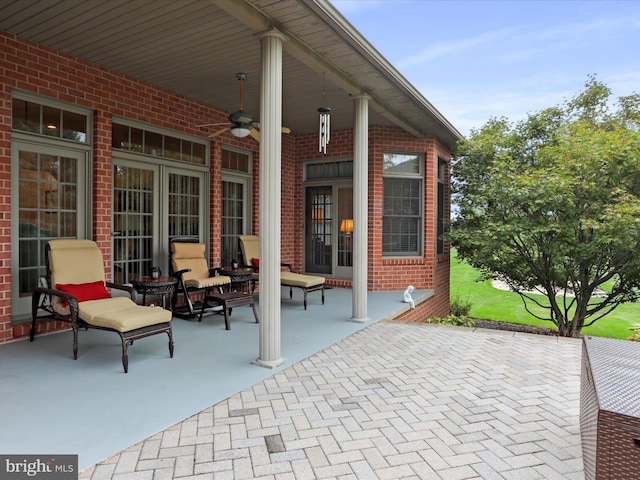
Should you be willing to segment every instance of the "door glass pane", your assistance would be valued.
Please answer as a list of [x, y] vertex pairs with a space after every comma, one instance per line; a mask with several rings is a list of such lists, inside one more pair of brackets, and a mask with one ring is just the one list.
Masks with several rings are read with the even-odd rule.
[[78, 160], [71, 158], [20, 150], [18, 154], [19, 160], [19, 205], [18, 209], [19, 229], [18, 235], [19, 279], [19, 297], [30, 296], [40, 277], [45, 275], [44, 246], [50, 238], [78, 238], [78, 186], [77, 181]]
[[168, 227], [169, 237], [180, 236], [189, 236], [200, 237], [200, 198], [201, 194], [199, 177], [177, 174], [169, 174], [168, 210]]
[[118, 165], [114, 165], [114, 204], [113, 208], [114, 222], [113, 246], [114, 250], [114, 282], [119, 283], [126, 283], [139, 276], [148, 274], [152, 263], [153, 225], [153, 197], [154, 171]]
[[306, 220], [305, 263], [305, 270], [310, 273], [331, 273], [332, 265], [332, 245], [333, 223], [333, 200], [332, 187], [328, 186], [322, 187], [308, 187], [306, 190], [306, 211], [305, 216]]
[[337, 265], [340, 267], [353, 267], [353, 254], [352, 250], [353, 244], [353, 188], [339, 188], [338, 193], [339, 202], [338, 205], [338, 227], [339, 225], [338, 238]]
[[[244, 223], [245, 201], [245, 188], [244, 183], [228, 181], [222, 181], [222, 188], [222, 265], [225, 266], [231, 265], [232, 260], [239, 260], [238, 235], [244, 234], [243, 227]], [[243, 259], [245, 264], [251, 259]]]

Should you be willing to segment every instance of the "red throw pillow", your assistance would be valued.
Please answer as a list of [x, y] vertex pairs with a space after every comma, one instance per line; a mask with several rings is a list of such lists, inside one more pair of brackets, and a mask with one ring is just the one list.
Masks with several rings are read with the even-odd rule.
[[259, 273], [259, 262], [260, 262], [258, 258], [252, 258], [251, 261], [252, 266], [256, 267], [254, 269], [255, 273]]
[[[110, 294], [106, 289], [103, 281], [97, 281], [95, 282], [80, 284], [56, 284], [56, 289], [74, 296], [79, 302], [98, 299], [111, 298]], [[65, 307], [69, 305], [66, 300], [62, 303]]]

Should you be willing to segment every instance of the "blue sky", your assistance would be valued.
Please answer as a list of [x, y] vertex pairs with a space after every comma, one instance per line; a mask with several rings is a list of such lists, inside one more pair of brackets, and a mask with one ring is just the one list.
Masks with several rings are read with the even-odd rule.
[[603, 0], [581, 1], [577, 0], [493, 1], [468, 0], [332, 0], [333, 4], [347, 19], [389, 61], [464, 135], [482, 126], [490, 117], [506, 117], [513, 122], [525, 118], [526, 114], [559, 104], [582, 90], [590, 74], [611, 88], [614, 98], [640, 91], [640, 0]]

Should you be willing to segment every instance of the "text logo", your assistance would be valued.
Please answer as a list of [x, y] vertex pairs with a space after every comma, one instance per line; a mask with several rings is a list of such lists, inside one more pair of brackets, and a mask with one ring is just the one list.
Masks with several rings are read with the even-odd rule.
[[0, 479], [5, 480], [77, 480], [78, 476], [78, 455], [0, 455]]

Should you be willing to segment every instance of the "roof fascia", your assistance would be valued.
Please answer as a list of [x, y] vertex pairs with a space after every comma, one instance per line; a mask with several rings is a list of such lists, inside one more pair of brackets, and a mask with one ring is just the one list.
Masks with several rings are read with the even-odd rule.
[[[214, 4], [258, 33], [275, 28], [288, 38], [283, 48], [300, 61], [319, 73], [324, 73], [326, 79], [352, 95], [369, 94], [371, 106], [402, 128], [418, 138], [423, 138], [429, 134], [411, 124], [378, 98], [367, 88], [354, 80], [352, 76], [337, 67], [309, 46], [299, 40], [282, 25], [245, 1], [229, 0], [210, 0]], [[326, 26], [330, 28], [354, 48], [375, 68], [379, 71], [398, 88], [402, 90], [436, 118], [455, 136], [462, 137], [431, 104], [405, 80], [401, 82], [392, 80], [399, 74], [349, 23], [333, 6], [326, 2], [315, 0], [297, 0], [311, 10]], [[396, 71], [396, 76], [390, 73]]]

